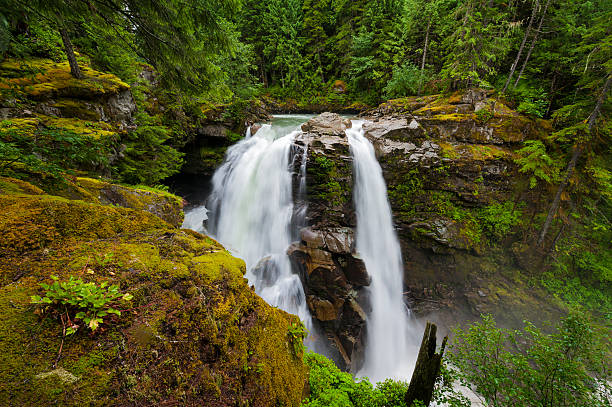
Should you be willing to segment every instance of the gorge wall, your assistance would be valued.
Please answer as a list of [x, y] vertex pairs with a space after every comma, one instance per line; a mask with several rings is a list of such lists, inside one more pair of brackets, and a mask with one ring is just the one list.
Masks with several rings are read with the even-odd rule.
[[[492, 313], [503, 326], [518, 327], [525, 318], [534, 321], [555, 320], [562, 311], [546, 299], [546, 292], [529, 284], [530, 277], [539, 264], [523, 237], [539, 201], [515, 163], [516, 152], [525, 140], [542, 138], [551, 131], [550, 123], [520, 115], [481, 89], [461, 93], [393, 100], [365, 114], [364, 134], [373, 144], [383, 172], [403, 255], [405, 300], [417, 318], [435, 319], [446, 330], [456, 325], [477, 319], [481, 313]], [[340, 365], [355, 370], [362, 357], [368, 301], [363, 288], [369, 284], [369, 277], [354, 245], [355, 214], [353, 204], [352, 158], [344, 131], [350, 122], [335, 114], [323, 113], [302, 126], [303, 131], [294, 141], [300, 152], [307, 145], [306, 170], [307, 197], [299, 198], [307, 201], [306, 226], [300, 231], [300, 241], [292, 244], [289, 253], [303, 281], [310, 311], [341, 355]], [[302, 157], [297, 153], [294, 166], [296, 192]]]

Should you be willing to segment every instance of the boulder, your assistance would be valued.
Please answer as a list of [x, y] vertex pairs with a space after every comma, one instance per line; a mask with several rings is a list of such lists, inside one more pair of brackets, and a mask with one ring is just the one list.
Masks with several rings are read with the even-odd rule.
[[343, 119], [339, 114], [326, 112], [311, 119], [302, 125], [302, 131], [322, 135], [345, 137], [346, 124]]

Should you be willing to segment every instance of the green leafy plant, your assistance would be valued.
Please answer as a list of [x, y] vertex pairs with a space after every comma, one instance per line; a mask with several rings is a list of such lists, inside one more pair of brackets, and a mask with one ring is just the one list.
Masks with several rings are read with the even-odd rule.
[[417, 94], [429, 78], [429, 73], [421, 70], [411, 62], [407, 62], [400, 66], [394, 66], [393, 71], [392, 78], [385, 87], [383, 91], [386, 96], [392, 98]]
[[518, 157], [513, 161], [520, 166], [519, 171], [522, 173], [526, 173], [530, 174], [530, 188], [534, 188], [537, 184], [538, 180], [541, 180], [550, 183], [554, 182], [558, 177], [559, 169], [555, 164], [554, 160], [547, 154], [545, 145], [539, 140], [528, 140], [524, 142], [524, 147], [517, 151]]
[[519, 225], [521, 221], [523, 204], [515, 205], [512, 201], [508, 201], [501, 203], [495, 203], [483, 208], [477, 216], [481, 222], [485, 231], [493, 238], [502, 238], [515, 226]]
[[174, 134], [171, 129], [158, 123], [157, 119], [144, 113], [138, 113], [136, 117], [138, 127], [123, 137], [122, 142], [126, 147], [122, 158], [113, 165], [113, 174], [123, 182], [134, 184], [157, 185], [159, 181], [178, 173], [183, 163], [183, 154], [169, 144], [172, 140]]
[[293, 347], [294, 355], [300, 358], [303, 353], [305, 348], [303, 343], [304, 339], [307, 335], [307, 331], [304, 325], [300, 322], [298, 323], [291, 323], [288, 328], [288, 334], [289, 340]]
[[484, 124], [488, 122], [494, 115], [494, 113], [490, 108], [486, 107], [488, 108], [483, 108], [475, 112], [476, 116], [476, 119], [479, 123]]
[[333, 362], [322, 355], [314, 353], [305, 353], [304, 362], [309, 368], [309, 376], [310, 394], [302, 403], [302, 407], [405, 407], [404, 397], [408, 387], [408, 383], [389, 379], [379, 383], [375, 388], [367, 378], [356, 380], [351, 374], [341, 371]]
[[108, 168], [111, 140], [99, 140], [89, 137], [80, 135], [72, 131], [61, 128], [49, 127], [43, 127], [30, 130], [22, 128], [10, 120], [0, 121], [0, 174], [18, 177], [20, 172], [40, 172], [45, 173], [57, 179], [63, 179], [65, 173], [74, 173], [76, 169], [97, 172], [102, 172]]
[[593, 327], [581, 316], [570, 316], [561, 321], [553, 334], [546, 334], [527, 321], [523, 330], [499, 329], [491, 315], [482, 315], [482, 322], [476, 322], [465, 329], [455, 328], [455, 338], [450, 360], [459, 370], [459, 376], [466, 382], [471, 383], [489, 406], [519, 407], [540, 406], [609, 406], [605, 395], [611, 390], [608, 383], [610, 363], [608, 356], [609, 341], [596, 333]]
[[117, 308], [119, 301], [129, 301], [133, 298], [130, 293], [121, 294], [118, 285], [108, 285], [108, 282], [103, 282], [99, 285], [92, 282], [88, 283], [79, 278], [71, 277], [66, 281], [59, 281], [58, 277], [50, 276], [55, 281], [51, 284], [40, 283], [46, 291], [44, 296], [33, 295], [30, 300], [33, 304], [50, 307], [59, 314], [63, 324], [70, 323], [65, 330], [66, 336], [75, 333], [79, 326], [71, 320], [75, 319], [82, 320], [86, 326], [94, 332], [103, 322], [104, 317], [111, 315], [122, 315]]

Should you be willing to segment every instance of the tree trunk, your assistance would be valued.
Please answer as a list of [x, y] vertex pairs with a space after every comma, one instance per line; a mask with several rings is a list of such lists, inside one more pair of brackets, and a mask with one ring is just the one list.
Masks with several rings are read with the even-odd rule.
[[[582, 151], [582, 147], [576, 146], [573, 151], [571, 159], [566, 170], [566, 174], [563, 182], [559, 185], [558, 189], [547, 216], [538, 239], [538, 245], [542, 245], [553, 219], [557, 212], [560, 202], [561, 195], [568, 184], [570, 178], [576, 165], [578, 159]], [[590, 132], [594, 126], [601, 110], [601, 107], [606, 97], [606, 95], [612, 83], [612, 73], [609, 73], [595, 107], [587, 121], [588, 131]]]
[[428, 23], [424, 45], [423, 53], [420, 70], [421, 77], [420, 79], [421, 83], [419, 87], [418, 94], [419, 96], [422, 92], [422, 90], [424, 85], [423, 81], [424, 77], [424, 72], [425, 64], [426, 60], [427, 50], [429, 39], [430, 29], [432, 20], [431, 15], [428, 22]]
[[447, 337], [444, 338], [439, 353], [435, 353], [436, 349], [436, 337], [437, 325], [427, 322], [415, 367], [408, 389], [405, 395], [405, 401], [407, 406], [411, 406], [414, 401], [419, 400], [426, 406], [430, 404], [433, 394], [435, 383], [439, 375], [442, 361], [442, 357], [446, 346]]
[[61, 27], [60, 31], [64, 47], [64, 50], [67, 56], [72, 76], [78, 79], [82, 79], [82, 75], [75, 55], [74, 50], [66, 29]]
[[511, 67], [511, 69], [503, 88], [502, 93], [505, 93], [518, 64], [528, 37], [531, 31], [531, 27], [532, 27], [535, 16], [537, 14], [537, 10], [539, 6], [539, 0], [537, 0], [533, 8], [531, 17], [530, 18], [529, 23], [520, 46], [516, 57]]
[[548, 5], [549, 7], [550, 0], [547, 1], [544, 7], [540, 21], [529, 50], [524, 61], [516, 81], [513, 86], [513, 90], [517, 86], [523, 73], [528, 61], [537, 41], [540, 32], [544, 21], [546, 16]]
[[421, 73], [423, 73], [425, 65], [426, 60], [427, 50], [429, 38], [431, 23], [431, 18], [430, 16], [428, 23], [428, 25], [426, 31], [426, 36], [425, 38], [424, 49], [421, 64]]

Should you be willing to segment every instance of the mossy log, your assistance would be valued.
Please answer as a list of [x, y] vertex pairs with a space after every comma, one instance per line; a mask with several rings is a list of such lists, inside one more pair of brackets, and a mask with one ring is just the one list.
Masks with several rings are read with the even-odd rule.
[[409, 386], [408, 390], [405, 395], [406, 406], [411, 406], [414, 401], [419, 400], [427, 407], [431, 401], [435, 384], [441, 369], [442, 358], [448, 337], [445, 337], [441, 346], [440, 352], [436, 354], [436, 337], [437, 327], [434, 323], [427, 322], [415, 367]]

